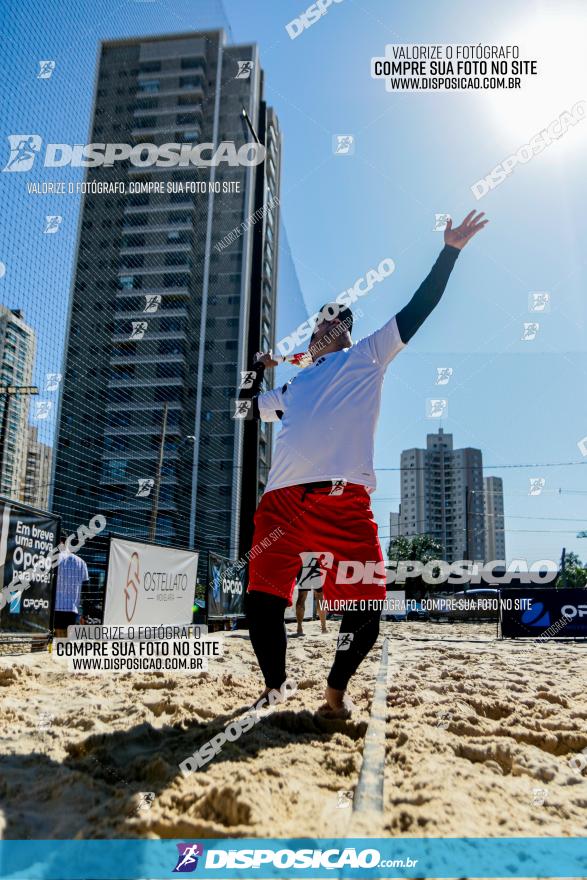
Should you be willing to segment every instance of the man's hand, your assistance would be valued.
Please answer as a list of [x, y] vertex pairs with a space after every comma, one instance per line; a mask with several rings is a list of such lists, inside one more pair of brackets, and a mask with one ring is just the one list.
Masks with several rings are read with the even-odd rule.
[[278, 365], [279, 362], [273, 358], [272, 351], [271, 349], [268, 353], [257, 352], [254, 358], [254, 365], [258, 364], [262, 364], [266, 368], [274, 367]]
[[484, 216], [484, 212], [477, 213], [474, 209], [466, 216], [461, 225], [453, 229], [452, 225], [452, 221], [449, 217], [444, 233], [444, 240], [445, 244], [461, 250], [473, 236], [487, 224], [488, 220], [480, 220]]

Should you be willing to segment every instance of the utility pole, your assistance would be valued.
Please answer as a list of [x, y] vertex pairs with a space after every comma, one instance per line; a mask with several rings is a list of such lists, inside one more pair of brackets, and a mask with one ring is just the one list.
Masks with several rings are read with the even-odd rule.
[[465, 491], [465, 559], [469, 561], [470, 560], [469, 537], [469, 496], [470, 490], [468, 486], [466, 486]]
[[561, 557], [561, 573], [562, 587], [566, 589], [566, 548], [563, 547]]
[[153, 493], [153, 498], [149, 534], [149, 541], [155, 541], [157, 524], [160, 490], [166, 438], [166, 434], [168, 410], [168, 403], [165, 402], [163, 410], [162, 428], [160, 442], [158, 465]]

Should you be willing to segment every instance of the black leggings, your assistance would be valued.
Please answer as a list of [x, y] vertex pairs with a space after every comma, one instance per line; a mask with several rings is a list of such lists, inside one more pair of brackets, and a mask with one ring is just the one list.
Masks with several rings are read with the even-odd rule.
[[[250, 591], [246, 597], [246, 608], [251, 641], [267, 687], [279, 689], [286, 679], [286, 655], [287, 639], [284, 617], [287, 601], [281, 597], [259, 591]], [[379, 634], [379, 623], [381, 611], [365, 610], [367, 611], [345, 611], [341, 622], [335, 659], [327, 680], [328, 685], [337, 690], [345, 690], [351, 677], [372, 648]]]

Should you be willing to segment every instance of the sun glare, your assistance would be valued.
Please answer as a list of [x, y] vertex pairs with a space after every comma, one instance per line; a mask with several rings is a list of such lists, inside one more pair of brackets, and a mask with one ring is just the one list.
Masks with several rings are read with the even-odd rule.
[[514, 140], [522, 145], [579, 102], [584, 101], [583, 118], [578, 125], [569, 125], [565, 136], [559, 138], [559, 146], [566, 152], [577, 149], [580, 143], [584, 147], [587, 128], [587, 7], [584, 14], [563, 15], [559, 13], [520, 22], [503, 35], [501, 43], [520, 46], [520, 59], [537, 61], [537, 75], [523, 78], [521, 88], [515, 91], [493, 91], [488, 98], [493, 116], [509, 141]]

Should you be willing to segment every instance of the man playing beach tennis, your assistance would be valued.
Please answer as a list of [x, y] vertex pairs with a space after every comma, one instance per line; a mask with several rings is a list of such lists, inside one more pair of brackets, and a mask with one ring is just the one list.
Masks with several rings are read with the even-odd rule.
[[[440, 300], [460, 250], [488, 222], [473, 210], [456, 229], [449, 219], [444, 234], [445, 245], [434, 266], [409, 303], [376, 332], [354, 344], [351, 339], [353, 319], [351, 310], [334, 302], [321, 307], [309, 348], [313, 363], [282, 387], [258, 394], [264, 370], [279, 363], [269, 353], [256, 357], [256, 380], [249, 392], [254, 416], [265, 421], [282, 421], [267, 486], [255, 515], [253, 545], [265, 548], [250, 561], [247, 608], [250, 636], [266, 685], [263, 697], [286, 681], [286, 634], [283, 611], [290, 605], [302, 554], [310, 552], [320, 557], [325, 574], [323, 589], [327, 607], [343, 612], [334, 663], [328, 676], [325, 698], [330, 711], [347, 718], [353, 706], [346, 694], [348, 682], [377, 640], [382, 602], [386, 596], [384, 563], [369, 497], [376, 485], [373, 463], [374, 441], [384, 374], [391, 361], [403, 349]], [[358, 579], [350, 577], [351, 564], [364, 575]]]

